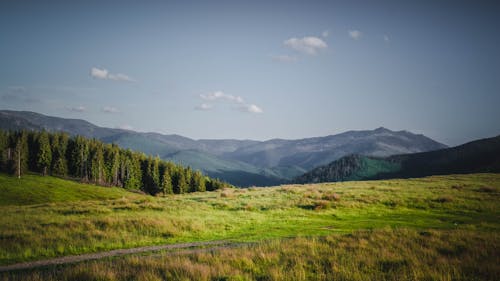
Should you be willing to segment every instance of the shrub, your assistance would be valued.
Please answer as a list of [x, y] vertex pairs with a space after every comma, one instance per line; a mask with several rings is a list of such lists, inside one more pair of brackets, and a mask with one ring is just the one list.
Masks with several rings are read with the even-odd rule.
[[435, 202], [441, 203], [445, 203], [453, 201], [453, 197], [451, 196], [450, 196], [444, 195], [446, 196], [441, 196], [433, 200]]
[[484, 192], [489, 193], [494, 192], [497, 190], [493, 187], [488, 186], [485, 186], [481, 187], [477, 190], [480, 192]]
[[324, 200], [315, 200], [312, 205], [313, 205], [313, 209], [316, 210], [329, 209], [331, 206], [330, 201]]
[[233, 196], [232, 192], [224, 191], [222, 193], [221, 191], [220, 197], [224, 198], [228, 198]]
[[339, 201], [341, 197], [339, 194], [335, 193], [327, 193], [329, 194], [324, 194], [322, 197], [323, 200], [335, 201]]
[[396, 201], [392, 200], [388, 200], [381, 202], [386, 206], [391, 208], [395, 208], [398, 204]]

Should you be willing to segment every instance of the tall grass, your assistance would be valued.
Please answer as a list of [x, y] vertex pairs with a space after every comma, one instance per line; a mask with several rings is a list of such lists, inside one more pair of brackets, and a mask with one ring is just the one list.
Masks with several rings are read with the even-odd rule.
[[16, 272], [0, 275], [0, 280], [189, 280], [361, 280], [497, 280], [500, 275], [500, 241], [496, 233], [465, 230], [424, 230], [384, 228], [370, 231], [357, 231], [348, 235], [330, 235], [323, 237], [307, 237], [266, 241], [240, 248], [231, 248], [213, 251], [202, 251], [188, 254], [167, 252], [161, 254], [145, 256], [133, 256], [88, 262], [27, 272]]
[[[336, 234], [348, 234], [355, 231], [386, 228], [433, 229], [486, 232], [497, 234], [500, 229], [500, 210], [499, 206], [500, 174], [474, 174], [432, 177], [417, 179], [337, 183], [310, 185], [290, 185], [271, 188], [231, 189], [212, 192], [154, 197], [114, 189], [74, 183], [48, 177], [28, 177], [33, 187], [41, 189], [33, 193], [20, 192], [17, 188], [29, 189], [21, 183], [6, 176], [0, 176], [1, 203], [0, 214], [0, 263], [5, 264], [68, 255], [157, 244], [210, 240], [257, 241], [288, 237], [315, 237]], [[46, 190], [55, 190], [55, 196]]]

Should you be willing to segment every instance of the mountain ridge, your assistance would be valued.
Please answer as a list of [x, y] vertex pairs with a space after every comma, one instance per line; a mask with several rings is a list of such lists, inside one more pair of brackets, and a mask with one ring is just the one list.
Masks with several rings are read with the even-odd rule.
[[[0, 110], [0, 129], [20, 129], [58, 131], [63, 131], [73, 135], [77, 134], [91, 138], [96, 138], [108, 143], [115, 143], [120, 146], [153, 155], [158, 155], [164, 159], [179, 163], [181, 158], [183, 164], [195, 167], [211, 176], [217, 176], [224, 180], [230, 178], [234, 180], [238, 174], [244, 175], [245, 181], [236, 180], [241, 186], [262, 185], [269, 185], [283, 183], [301, 174], [318, 166], [323, 165], [349, 154], [355, 153], [372, 156], [387, 156], [397, 154], [426, 151], [440, 149], [446, 146], [423, 135], [404, 131], [392, 131], [384, 127], [380, 127], [373, 130], [353, 130], [334, 135], [297, 139], [282, 139], [278, 138], [261, 141], [256, 140], [222, 139], [193, 139], [175, 134], [163, 134], [152, 132], [138, 132], [129, 130], [101, 127], [81, 119], [68, 119], [43, 115], [35, 112], [25, 111]], [[254, 182], [252, 178], [260, 179]], [[199, 159], [206, 159], [205, 163]]]
[[343, 157], [323, 166], [318, 167], [294, 179], [293, 182], [298, 183], [313, 183], [358, 180], [364, 180], [421, 177], [432, 175], [455, 174], [486, 172], [500, 172], [500, 134], [499, 136], [472, 141], [459, 146], [426, 152], [396, 155], [385, 157], [375, 157], [353, 154]]

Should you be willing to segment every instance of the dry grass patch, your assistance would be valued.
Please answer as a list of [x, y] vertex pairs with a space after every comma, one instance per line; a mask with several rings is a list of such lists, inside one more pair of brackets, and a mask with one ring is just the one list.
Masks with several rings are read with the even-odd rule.
[[497, 280], [500, 273], [499, 258], [500, 242], [498, 234], [463, 230], [433, 230], [417, 231], [409, 229], [385, 229], [355, 232], [349, 235], [331, 235], [319, 238], [309, 237], [266, 241], [259, 244], [233, 248], [202, 251], [191, 254], [173, 253], [166, 252], [150, 256], [131, 256], [109, 260], [91, 261], [59, 268], [57, 267], [25, 272], [17, 272], [0, 274], [0, 280], [156, 280], [200, 280], [204, 281], [219, 280], [363, 280], [456, 280], [460, 281], [473, 280]]

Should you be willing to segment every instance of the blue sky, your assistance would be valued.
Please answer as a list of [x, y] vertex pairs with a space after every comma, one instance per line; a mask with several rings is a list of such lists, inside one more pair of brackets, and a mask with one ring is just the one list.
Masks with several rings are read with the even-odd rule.
[[55, 116], [84, 119], [101, 126], [131, 128], [135, 130], [179, 134], [193, 138], [234, 138], [243, 139], [298, 138], [334, 134], [348, 130], [371, 129], [382, 126], [395, 130], [406, 130], [423, 134], [450, 145], [500, 134], [500, 16], [500, 6], [492, 1], [177, 1], [23, 1], [0, 1], [0, 108], [32, 111]]

